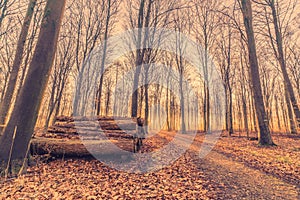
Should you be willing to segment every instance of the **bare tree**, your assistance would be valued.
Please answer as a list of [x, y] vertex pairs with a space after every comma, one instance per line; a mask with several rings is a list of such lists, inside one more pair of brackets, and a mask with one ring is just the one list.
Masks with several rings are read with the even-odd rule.
[[152, 6], [153, 0], [141, 0], [140, 4], [139, 5], [139, 10], [137, 28], [139, 29], [138, 31], [138, 35], [136, 41], [136, 61], [135, 66], [136, 64], [136, 70], [134, 76], [132, 99], [131, 113], [131, 117], [137, 117], [138, 111], [138, 93], [137, 86], [138, 88], [139, 79], [144, 58], [146, 49], [140, 47], [144, 46], [148, 38], [147, 37], [142, 35], [143, 31], [142, 28], [145, 28], [149, 26], [150, 22], [150, 17]]
[[74, 20], [72, 24], [74, 27], [75, 33], [75, 61], [76, 73], [75, 73], [77, 85], [75, 96], [79, 98], [75, 98], [73, 110], [79, 113], [80, 112], [79, 107], [80, 109], [79, 100], [81, 95], [84, 95], [80, 89], [80, 86], [83, 81], [83, 74], [85, 70], [87, 61], [90, 54], [97, 46], [101, 41], [101, 37], [103, 33], [105, 25], [105, 10], [106, 6], [104, 1], [95, 1], [89, 0], [87, 1], [83, 0], [75, 1], [70, 10], [72, 12], [71, 15]]
[[184, 76], [186, 72], [186, 63], [182, 56], [186, 51], [187, 49], [185, 41], [181, 37], [184, 31], [188, 30], [188, 21], [186, 18], [187, 14], [185, 11], [185, 13], [177, 11], [176, 15], [174, 18], [174, 22], [175, 30], [178, 34], [175, 44], [176, 44], [175, 50], [176, 49], [175, 61], [177, 69], [179, 73], [179, 84], [180, 104], [181, 125], [181, 129], [182, 133], [186, 133], [186, 122], [185, 124], [186, 118], [185, 104], [184, 85]]
[[54, 72], [52, 73], [51, 80], [52, 84], [50, 86], [50, 91], [51, 89], [50, 95], [49, 104], [47, 108], [49, 111], [46, 119], [45, 126], [47, 127], [52, 124], [50, 122], [52, 116], [56, 117], [58, 114], [61, 106], [61, 102], [65, 88], [67, 85], [67, 83], [70, 73], [75, 62], [74, 53], [74, 47], [73, 49], [74, 39], [70, 37], [71, 33], [71, 30], [67, 31], [66, 35], [62, 35], [58, 45], [58, 48], [55, 61], [54, 64]]
[[218, 54], [214, 57], [218, 60], [219, 68], [221, 73], [221, 77], [223, 81], [223, 85], [225, 89], [225, 93], [226, 117], [226, 129], [231, 136], [233, 133], [233, 96], [232, 98], [233, 92], [232, 84], [233, 80], [233, 76], [235, 73], [234, 69], [236, 69], [232, 66], [233, 38], [233, 31], [228, 21], [221, 26], [220, 25], [220, 29], [224, 30], [220, 33], [220, 38], [217, 42], [217, 46], [219, 50], [215, 53]]
[[253, 25], [252, 6], [250, 0], [240, 0], [242, 13], [243, 14], [244, 22], [245, 27], [248, 41], [248, 50], [250, 67], [251, 79], [253, 90], [255, 107], [259, 125], [259, 145], [274, 145], [271, 136], [268, 124], [267, 115], [265, 110], [262, 92], [259, 69], [256, 47]]
[[106, 14], [105, 29], [104, 33], [104, 37], [103, 39], [104, 41], [102, 54], [100, 74], [100, 80], [99, 87], [97, 93], [98, 93], [97, 102], [98, 102], [97, 109], [97, 115], [100, 115], [101, 111], [101, 102], [103, 86], [104, 75], [104, 71], [105, 63], [107, 55], [107, 40], [109, 36], [112, 25], [113, 27], [113, 22], [111, 18], [115, 16], [113, 15], [116, 15], [118, 11], [119, 1], [113, 0], [108, 0]]
[[215, 35], [216, 29], [219, 23], [219, 19], [216, 11], [218, 7], [218, 2], [214, 1], [213, 2], [206, 0], [203, 1], [197, 0], [194, 1], [195, 12], [196, 16], [195, 17], [194, 30], [196, 35], [196, 39], [198, 43], [202, 44], [205, 52], [198, 52], [203, 56], [204, 88], [204, 100], [203, 107], [204, 113], [203, 117], [204, 127], [204, 131], [208, 131], [210, 126], [210, 94], [208, 82], [208, 73], [209, 57], [209, 53], [215, 41]]

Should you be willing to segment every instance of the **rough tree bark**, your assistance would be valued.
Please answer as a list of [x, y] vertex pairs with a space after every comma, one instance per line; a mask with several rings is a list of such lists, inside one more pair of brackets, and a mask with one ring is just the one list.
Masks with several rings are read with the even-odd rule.
[[[62, 18], [66, 0], [48, 0], [45, 8], [43, 20], [36, 48], [29, 68], [28, 75], [20, 92], [20, 94], [17, 100], [10, 119], [2, 137], [0, 141], [0, 163], [2, 163], [2, 167], [8, 164], [7, 161], [10, 160], [13, 167], [20, 167], [27, 154], [29, 145], [34, 129], [42, 99], [47, 83], [53, 62]], [[14, 132], [15, 130], [15, 140], [14, 138]]]

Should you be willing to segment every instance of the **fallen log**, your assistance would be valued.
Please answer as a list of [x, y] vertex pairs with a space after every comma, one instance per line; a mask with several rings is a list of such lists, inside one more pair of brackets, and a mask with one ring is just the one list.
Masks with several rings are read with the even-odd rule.
[[60, 134], [59, 133], [63, 134], [67, 134], [78, 135], [77, 130], [75, 129], [65, 128], [53, 127], [49, 127], [47, 131], [49, 133], [56, 133]]
[[[88, 141], [76, 140], [60, 139], [46, 138], [37, 137], [32, 139], [31, 144], [31, 155], [44, 155], [48, 154], [54, 157], [85, 157], [99, 155], [104, 156], [115, 155], [119, 155], [124, 154], [124, 151], [121, 151], [117, 148], [111, 148], [111, 143], [113, 143], [121, 149], [130, 152], [134, 151], [133, 150], [132, 140], [90, 140]], [[89, 152], [84, 144], [86, 144], [89, 146], [89, 150], [92, 150], [93, 155]], [[99, 146], [101, 146], [101, 151], [99, 150]]]
[[[37, 133], [32, 141], [32, 153], [37, 154], [49, 154], [53, 156], [81, 157], [90, 156], [90, 154], [86, 149], [84, 144], [88, 144], [95, 154], [104, 155], [119, 154], [120, 152], [118, 148], [112, 148], [109, 144], [113, 143], [120, 148], [126, 151], [134, 151], [134, 140], [136, 133], [136, 122], [130, 118], [118, 117], [97, 117], [96, 120], [92, 117], [76, 117], [58, 116], [54, 125], [48, 128], [47, 132], [41, 132]], [[98, 152], [99, 145], [101, 145], [102, 152]]]
[[91, 117], [75, 116], [71, 117], [67, 116], [57, 116], [55, 119], [56, 122], [66, 122], [83, 121], [92, 121], [96, 119], [96, 120], [101, 121], [105, 121], [122, 120], [130, 120], [134, 122], [134, 119], [133, 119], [126, 117], [107, 117], [101, 116]]

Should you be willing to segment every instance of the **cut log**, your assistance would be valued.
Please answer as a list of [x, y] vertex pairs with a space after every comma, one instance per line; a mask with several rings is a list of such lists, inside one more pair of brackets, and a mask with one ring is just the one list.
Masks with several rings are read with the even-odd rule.
[[[91, 155], [86, 149], [82, 142], [88, 143], [90, 148], [95, 149], [95, 153], [100, 155], [105, 154], [115, 154], [117, 153], [115, 148], [111, 148], [110, 143], [113, 143], [120, 148], [126, 151], [133, 151], [133, 143], [134, 135], [136, 135], [136, 120], [132, 120], [131, 118], [117, 117], [97, 117], [96, 119], [91, 117], [76, 117], [58, 116], [54, 125], [48, 128], [47, 132], [41, 132], [37, 133], [32, 141], [32, 145], [33, 153], [38, 154], [50, 154], [54, 156], [82, 157], [89, 156]], [[96, 147], [99, 147], [100, 144], [105, 150], [104, 152], [97, 152]]]
[[99, 121], [105, 121], [122, 120], [129, 120], [127, 121], [132, 120], [130, 121], [135, 122], [135, 120], [127, 117], [105, 117], [101, 116], [95, 117], [87, 117], [77, 116], [73, 117], [65, 116], [57, 116], [55, 119], [56, 123], [57, 121], [62, 122], [74, 122], [74, 120], [77, 121], [90, 121], [96, 119]]
[[[81, 140], [75, 140], [43, 138], [38, 137], [32, 139], [31, 144], [31, 152], [34, 156], [35, 154], [40, 155], [50, 154], [51, 156], [58, 157], [85, 157], [99, 155], [117, 155], [124, 154], [124, 152], [114, 148], [111, 148], [110, 143], [114, 143], [116, 145], [121, 149], [131, 152], [133, 151], [133, 146], [131, 140], [95, 140], [83, 141], [86, 145], [88, 142], [89, 149], [93, 151], [93, 155], [88, 151]], [[98, 150], [100, 145], [102, 151]]]

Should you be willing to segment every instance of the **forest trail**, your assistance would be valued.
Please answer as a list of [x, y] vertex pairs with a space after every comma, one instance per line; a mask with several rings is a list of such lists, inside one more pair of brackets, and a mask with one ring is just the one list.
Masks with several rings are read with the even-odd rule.
[[289, 199], [293, 200], [300, 199], [299, 187], [285, 182], [271, 175], [266, 174], [256, 169], [250, 168], [241, 163], [232, 160], [214, 151], [213, 151], [204, 159], [199, 160], [198, 166], [211, 181], [224, 185], [224, 193], [222, 196], [229, 199]]
[[[243, 162], [238, 162], [217, 152], [213, 149], [208, 156], [204, 158], [199, 158], [199, 149], [203, 140], [203, 134], [197, 134], [197, 136], [187, 152], [183, 155], [175, 162], [160, 170], [144, 174], [132, 174], [125, 172], [115, 170], [96, 160], [84, 159], [71, 159], [63, 160], [59, 159], [46, 163], [41, 163], [37, 166], [28, 168], [28, 175], [6, 182], [0, 181], [0, 199], [72, 199], [181, 199], [237, 199], [258, 200], [262, 199], [295, 200], [300, 199], [299, 186], [294, 185], [259, 170], [246, 166]], [[147, 152], [155, 147], [160, 148], [170, 141], [174, 135], [166, 133], [162, 133], [145, 140], [145, 144], [143, 147], [143, 152]], [[183, 135], [179, 134], [180, 141], [185, 144], [190, 135]]]
[[[282, 199], [293, 200], [300, 199], [300, 186], [294, 185], [271, 175], [263, 172], [258, 169], [255, 169], [247, 166], [243, 163], [236, 161], [213, 150], [204, 158], [199, 158], [199, 151], [203, 139], [197, 136], [194, 141], [194, 142], [190, 147], [188, 153], [192, 155], [195, 159], [193, 160], [200, 171], [204, 173], [203, 175], [211, 181], [211, 184], [217, 184], [224, 189], [219, 190], [217, 196], [222, 196], [222, 199]], [[184, 135], [180, 135], [181, 141], [184, 141], [190, 136]], [[165, 133], [162, 137], [168, 137]]]

